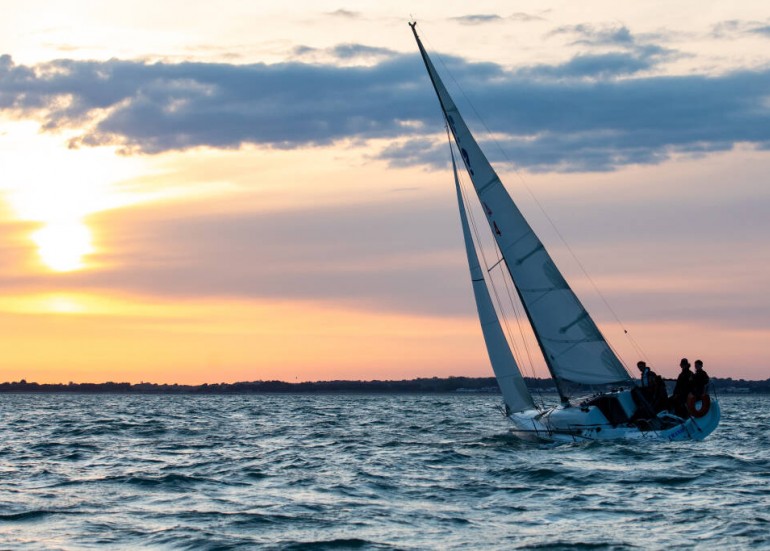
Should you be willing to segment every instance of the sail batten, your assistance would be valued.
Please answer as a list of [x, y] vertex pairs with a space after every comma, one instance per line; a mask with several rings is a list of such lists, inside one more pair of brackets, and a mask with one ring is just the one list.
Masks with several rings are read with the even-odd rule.
[[488, 223], [547, 365], [563, 399], [568, 399], [568, 391], [564, 382], [593, 385], [629, 382], [630, 377], [575, 294], [558, 269], [546, 249], [508, 193], [497, 174], [475, 140], [427, 54], [413, 25], [414, 35], [451, 132], [476, 193], [484, 208]]

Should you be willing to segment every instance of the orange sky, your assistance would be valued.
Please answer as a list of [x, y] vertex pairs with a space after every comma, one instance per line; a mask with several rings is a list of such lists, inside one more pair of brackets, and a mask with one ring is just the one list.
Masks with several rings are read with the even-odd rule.
[[[355, 117], [327, 138], [323, 126], [303, 129], [303, 117], [287, 112], [273, 122], [283, 132], [270, 139], [248, 132], [231, 144], [224, 134], [238, 131], [238, 120], [216, 119], [170, 137], [158, 129], [155, 150], [132, 140], [151, 131], [152, 116], [140, 125], [109, 117], [132, 102], [98, 103], [131, 80], [81, 84], [62, 92], [39, 91], [56, 82], [52, 60], [104, 64], [117, 59], [151, 71], [157, 59], [176, 69], [184, 61], [211, 63], [210, 69], [238, 71], [247, 64], [295, 62], [302, 70], [355, 67], [386, 71], [387, 61], [415, 51], [405, 20], [412, 12], [423, 21], [428, 46], [445, 56], [492, 63], [523, 75], [575, 70], [570, 60], [609, 62], [618, 51], [636, 65], [632, 77], [655, 84], [655, 77], [731, 78], [744, 72], [765, 79], [770, 41], [762, 29], [770, 23], [761, 2], [732, 7], [683, 1], [663, 19], [652, 8], [644, 12], [593, 1], [578, 10], [569, 2], [523, 3], [514, 14], [505, 2], [449, 3], [442, 14], [428, 3], [388, 6], [363, 1], [352, 8], [325, 1], [271, 9], [226, 2], [212, 11], [179, 3], [138, 3], [129, 10], [76, 1], [66, 7], [40, 0], [11, 11], [0, 25], [0, 53], [11, 57], [0, 73], [0, 263], [3, 267], [0, 291], [0, 379], [51, 382], [144, 381], [190, 383], [255, 380], [395, 379], [455, 375], [492, 376], [475, 313], [450, 174], [428, 150], [416, 161], [415, 131], [432, 143], [442, 144], [439, 108], [427, 102], [425, 122], [408, 114], [394, 126], [371, 131]], [[757, 379], [770, 377], [766, 346], [770, 338], [770, 224], [765, 220], [770, 204], [768, 140], [720, 119], [736, 136], [726, 146], [707, 133], [682, 147], [663, 144], [649, 154], [602, 167], [573, 157], [522, 165], [498, 164], [505, 183], [604, 332], [630, 366], [639, 356], [529, 193], [531, 189], [655, 369], [672, 377], [681, 356], [701, 357], [712, 376]], [[193, 95], [166, 105], [166, 116], [212, 91], [181, 77], [174, 85]], [[308, 84], [302, 89], [325, 109], [337, 109], [334, 94]], [[541, 360], [523, 362], [525, 375], [547, 376]], [[418, 93], [428, 85], [421, 65], [415, 63], [413, 87]], [[137, 104], [157, 93], [150, 81], [132, 100]], [[484, 119], [496, 117], [493, 103], [474, 104]], [[260, 89], [230, 98], [234, 111]], [[293, 141], [292, 127], [313, 135]], [[760, 102], [753, 109], [764, 117], [770, 107]], [[37, 92], [45, 102], [23, 106]], [[26, 68], [37, 77], [19, 84]], [[630, 135], [643, 144], [644, 130]], [[179, 140], [206, 139], [179, 146]]]

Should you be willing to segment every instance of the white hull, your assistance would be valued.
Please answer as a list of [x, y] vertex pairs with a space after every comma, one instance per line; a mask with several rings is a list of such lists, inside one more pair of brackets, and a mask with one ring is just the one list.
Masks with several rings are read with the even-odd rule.
[[[532, 409], [510, 414], [509, 417], [514, 425], [513, 433], [524, 439], [530, 439], [560, 442], [573, 442], [603, 440], [633, 440], [644, 439], [668, 441], [702, 440], [715, 430], [722, 416], [717, 398], [712, 398], [710, 407], [704, 416], [697, 418], [691, 416], [683, 419], [663, 411], [653, 421], [631, 421], [612, 425], [596, 406], [557, 406], [543, 410]], [[620, 398], [630, 397], [630, 392], [626, 391], [615, 395]]]

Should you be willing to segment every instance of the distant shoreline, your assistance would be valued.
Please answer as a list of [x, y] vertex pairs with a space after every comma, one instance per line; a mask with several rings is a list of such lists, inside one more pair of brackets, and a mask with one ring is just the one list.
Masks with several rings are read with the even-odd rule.
[[[500, 393], [494, 377], [459, 377], [435, 378], [396, 380], [351, 381], [347, 380], [292, 383], [283, 381], [262, 381], [192, 385], [112, 382], [98, 383], [41, 383], [22, 381], [0, 383], [0, 393], [79, 393], [100, 394], [104, 393], [135, 394], [185, 394], [198, 395], [221, 394], [304, 393], [414, 393], [423, 394], [446, 393]], [[711, 378], [718, 394], [770, 394], [770, 379], [763, 381], [736, 380], [729, 378]], [[548, 379], [525, 378], [527, 385], [532, 391], [546, 393], [556, 392], [553, 381]]]

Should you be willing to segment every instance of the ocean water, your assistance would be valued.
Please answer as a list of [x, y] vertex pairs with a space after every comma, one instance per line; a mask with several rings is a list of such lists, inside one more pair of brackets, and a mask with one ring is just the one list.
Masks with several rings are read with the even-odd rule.
[[706, 441], [691, 443], [595, 443], [551, 445], [522, 442], [509, 435], [507, 422], [497, 410], [499, 398], [493, 395], [306, 395], [168, 396], [0, 394], [0, 548], [69, 549], [95, 548], [230, 549], [557, 549], [770, 548], [770, 396], [722, 397], [723, 423]]

